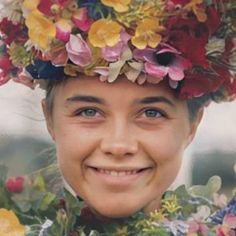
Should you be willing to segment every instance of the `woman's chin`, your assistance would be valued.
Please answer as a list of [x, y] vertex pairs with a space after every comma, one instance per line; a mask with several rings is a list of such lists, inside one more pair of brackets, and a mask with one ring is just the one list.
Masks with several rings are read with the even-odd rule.
[[122, 204], [110, 204], [112, 205], [106, 204], [106, 201], [104, 201], [104, 205], [101, 206], [100, 204], [97, 206], [90, 206], [92, 210], [96, 215], [107, 218], [119, 218], [128, 217], [134, 214], [140, 210], [141, 208], [142, 207], [127, 205], [129, 204], [125, 204], [125, 199], [124, 199]]

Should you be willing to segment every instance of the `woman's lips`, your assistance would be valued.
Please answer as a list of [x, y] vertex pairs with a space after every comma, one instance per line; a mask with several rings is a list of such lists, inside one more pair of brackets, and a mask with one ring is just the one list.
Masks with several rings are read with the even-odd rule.
[[103, 168], [93, 167], [89, 167], [89, 170], [93, 173], [91, 174], [95, 175], [96, 181], [102, 181], [102, 183], [109, 185], [113, 185], [126, 186], [134, 183], [140, 178], [149, 172], [153, 168], [149, 167], [142, 168], [136, 169], [121, 169]]
[[96, 168], [96, 172], [97, 171], [100, 173], [109, 175], [113, 176], [117, 176], [117, 177], [121, 176], [132, 175], [136, 174], [139, 170], [114, 170], [104, 169]]

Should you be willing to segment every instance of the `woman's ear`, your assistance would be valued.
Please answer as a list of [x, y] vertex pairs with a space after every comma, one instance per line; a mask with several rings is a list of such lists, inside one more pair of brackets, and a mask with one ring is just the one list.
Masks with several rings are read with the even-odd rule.
[[195, 136], [199, 125], [202, 119], [204, 112], [204, 108], [201, 108], [198, 112], [196, 116], [195, 118], [194, 116], [194, 120], [190, 121], [190, 131], [187, 144], [186, 147], [190, 144]]
[[46, 122], [47, 129], [52, 139], [55, 141], [55, 137], [54, 132], [52, 119], [51, 114], [50, 116], [49, 112], [45, 98], [44, 100], [43, 98], [41, 102], [42, 108]]

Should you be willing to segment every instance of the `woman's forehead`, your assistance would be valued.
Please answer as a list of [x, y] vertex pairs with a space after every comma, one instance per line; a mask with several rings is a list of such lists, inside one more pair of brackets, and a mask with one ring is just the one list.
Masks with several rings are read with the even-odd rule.
[[58, 97], [65, 100], [69, 98], [77, 95], [94, 96], [99, 97], [105, 99], [118, 98], [122, 102], [123, 99], [128, 97], [131, 99], [136, 99], [141, 97], [154, 96], [163, 96], [172, 99], [176, 100], [177, 99], [174, 94], [174, 92], [168, 85], [165, 81], [161, 82], [157, 84], [152, 84], [148, 83], [141, 85], [134, 83], [130, 81], [125, 78], [120, 78], [116, 81], [112, 83], [106, 82], [101, 82], [98, 78], [94, 77], [89, 77], [87, 78], [71, 79], [66, 81], [64, 85], [59, 87], [57, 93], [59, 95]]

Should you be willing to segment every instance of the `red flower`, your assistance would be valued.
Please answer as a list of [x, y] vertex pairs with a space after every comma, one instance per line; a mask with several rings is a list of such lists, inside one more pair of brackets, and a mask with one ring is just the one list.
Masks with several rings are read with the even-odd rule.
[[183, 6], [189, 3], [191, 0], [171, 0], [172, 3], [176, 5], [180, 5]]
[[58, 1], [52, 0], [40, 0], [40, 2], [38, 6], [38, 10], [44, 14], [48, 16], [53, 16], [54, 14], [54, 12], [52, 10], [52, 6], [54, 5], [58, 5], [60, 7], [64, 8], [69, 2], [69, 0], [56, 0]]
[[192, 64], [201, 66], [207, 69], [208, 63], [206, 57], [206, 52], [205, 47], [208, 41], [209, 31], [206, 24], [198, 22], [195, 17], [185, 19], [178, 17], [172, 17], [168, 23], [168, 30], [169, 40], [168, 38], [169, 43], [182, 53], [185, 58], [189, 59]]
[[66, 204], [65, 199], [61, 198], [60, 197], [59, 202], [58, 204], [59, 208], [66, 209]]
[[13, 69], [13, 66], [10, 60], [8, 55], [7, 54], [3, 54], [1, 55], [0, 53], [0, 69], [4, 71], [5, 75], [8, 74], [11, 69]]
[[70, 235], [71, 236], [77, 236], [79, 235], [75, 232], [71, 232]]
[[227, 69], [215, 65], [214, 64], [212, 73], [196, 73], [188, 74], [183, 82], [180, 92], [180, 97], [184, 99], [191, 99], [197, 97], [204, 96], [202, 95], [217, 91], [224, 83], [230, 79], [230, 75]]
[[13, 24], [13, 22], [8, 20], [7, 18], [3, 18], [0, 23], [0, 31], [3, 33], [4, 37], [4, 42], [8, 45], [9, 45], [14, 41], [20, 41], [24, 40], [24, 35], [22, 38], [22, 29], [20, 24]]
[[206, 24], [210, 33], [212, 34], [216, 32], [215, 31], [219, 28], [221, 22], [221, 18], [219, 14], [219, 13], [214, 6], [210, 6], [212, 7], [207, 8], [206, 13], [208, 17], [207, 18]]
[[224, 87], [226, 88], [229, 98], [230, 101], [234, 100], [236, 97], [236, 78], [235, 78], [231, 81], [230, 79], [226, 81], [225, 80]]
[[21, 193], [23, 190], [24, 181], [24, 177], [20, 176], [16, 177], [12, 177], [7, 180], [5, 184], [6, 187], [9, 192], [16, 193]]
[[3, 54], [1, 55], [0, 53], [0, 85], [5, 84], [10, 78], [9, 74], [10, 72], [14, 67], [11, 62], [8, 55], [7, 54]]

